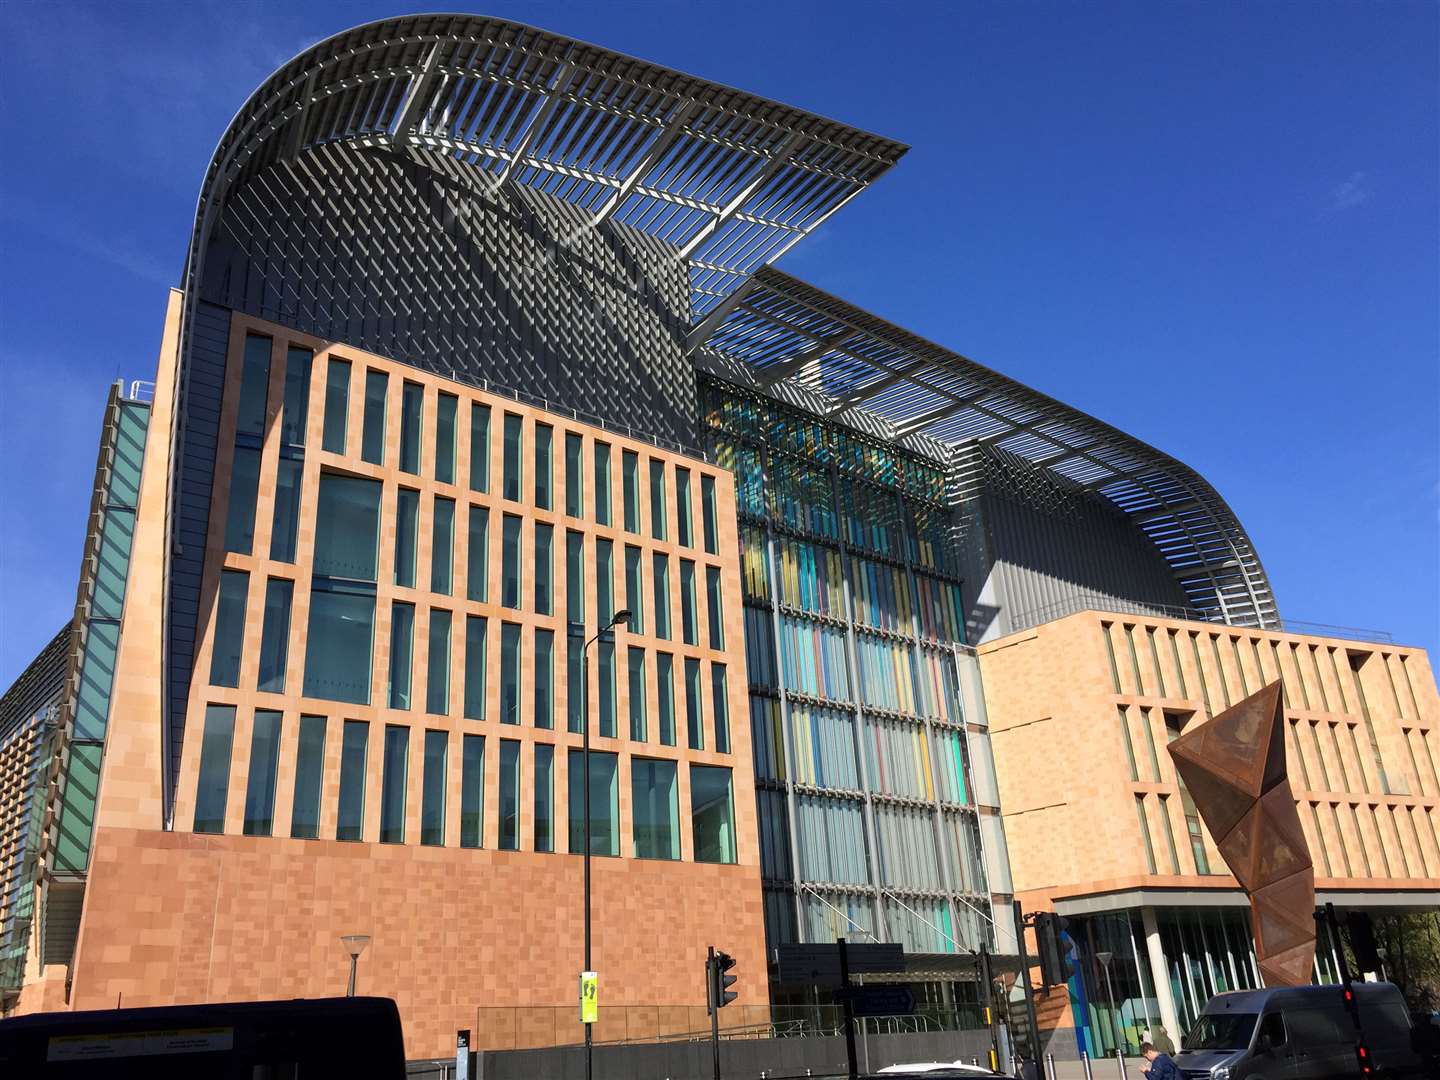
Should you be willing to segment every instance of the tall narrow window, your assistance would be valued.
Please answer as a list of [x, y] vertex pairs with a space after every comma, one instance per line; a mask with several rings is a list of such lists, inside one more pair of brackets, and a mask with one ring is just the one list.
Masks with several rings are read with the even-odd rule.
[[553, 525], [537, 521], [535, 525], [534, 556], [534, 606], [537, 613], [545, 615], [553, 614]]
[[736, 861], [733, 799], [730, 768], [691, 765], [690, 776], [694, 858], [696, 862], [732, 863]]
[[[618, 771], [617, 754], [592, 750], [589, 755], [591, 843], [591, 855], [619, 856], [618, 818]], [[584, 853], [584, 754], [579, 750], [571, 749], [568, 754], [569, 828], [569, 851], [577, 854]]]
[[467, 600], [485, 603], [488, 598], [488, 510], [485, 506], [471, 505], [469, 509], [467, 548], [467, 577], [466, 584]]
[[348, 397], [351, 374], [351, 365], [349, 361], [333, 358], [328, 361], [324, 405], [322, 442], [322, 449], [326, 452], [343, 455], [346, 451], [348, 412]]
[[501, 629], [500, 688], [500, 722], [504, 724], [520, 724], [521, 673], [520, 640], [521, 628], [518, 624], [502, 623]]
[[267, 582], [257, 689], [263, 692], [282, 693], [285, 687], [292, 600], [294, 583], [290, 579], [271, 578]]
[[406, 795], [408, 775], [409, 728], [386, 724], [383, 749], [380, 836], [380, 843], [403, 843], [405, 838]]
[[417, 475], [420, 471], [424, 389], [418, 384], [405, 381], [403, 385], [399, 456], [399, 467], [401, 471]]
[[718, 523], [714, 477], [707, 474], [701, 474], [702, 517], [704, 550], [709, 554], [718, 554]]
[[1151, 834], [1147, 817], [1144, 798], [1143, 794], [1135, 794], [1135, 803], [1139, 827], [1142, 839], [1147, 873], [1154, 875], [1157, 871]]
[[611, 523], [611, 449], [608, 444], [598, 442], [594, 443], [594, 477], [595, 519], [598, 524], [608, 527]]
[[573, 629], [568, 638], [566, 647], [567, 683], [567, 729], [573, 733], [582, 733], [586, 691], [583, 678], [582, 650], [584, 638], [583, 629]]
[[723, 607], [721, 591], [721, 573], [718, 567], [706, 566], [708, 628], [710, 648], [723, 651], [725, 647], [723, 628]]
[[695, 579], [695, 563], [687, 559], [680, 559], [680, 582], [683, 643], [690, 645], [698, 644], [698, 626]]
[[712, 697], [712, 717], [715, 733], [715, 751], [727, 754], [731, 752], [726, 669], [723, 664], [713, 663], [711, 667]]
[[311, 592], [309, 620], [306, 641], [303, 693], [306, 697], [368, 705], [370, 700], [375, 598], [372, 586], [337, 585], [325, 588], [317, 578]]
[[398, 587], [411, 588], [415, 587], [418, 537], [419, 492], [402, 487], [398, 489], [397, 497], [394, 582]]
[[668, 640], [671, 635], [670, 602], [668, 583], [668, 556], [656, 552], [652, 557], [652, 577], [655, 608], [654, 631], [656, 637]]
[[674, 711], [673, 666], [673, 657], [667, 653], [656, 653], [656, 673], [657, 705], [659, 736], [661, 744], [671, 746], [676, 745]]
[[465, 658], [464, 716], [468, 719], [484, 720], [486, 707], [486, 655], [487, 621], [485, 617], [471, 615], [466, 618]]
[[439, 483], [455, 484], [456, 454], [456, 416], [459, 400], [452, 394], [440, 393], [437, 400], [435, 464], [435, 478]]
[[197, 833], [224, 833], [225, 806], [228, 795], [235, 716], [235, 706], [207, 705], [201, 745], [201, 753], [193, 829]]
[[583, 441], [580, 435], [568, 432], [565, 439], [565, 513], [571, 517], [583, 517], [584, 493], [583, 488], [582, 459]]
[[677, 541], [680, 545], [689, 547], [693, 545], [690, 473], [688, 469], [677, 467], [675, 474], [676, 478], [676, 499]]
[[609, 539], [597, 537], [595, 543], [597, 625], [603, 627], [609, 623], [614, 614], [614, 585], [613, 544]]
[[391, 609], [390, 668], [388, 699], [390, 709], [407, 710], [411, 707], [414, 627], [414, 604], [394, 602]]
[[367, 463], [382, 465], [384, 460], [386, 407], [389, 375], [384, 371], [371, 369], [366, 372], [362, 428], [362, 441], [361, 458]]
[[522, 416], [506, 413], [504, 417], [503, 447], [502, 454], [502, 494], [505, 499], [519, 502], [521, 498], [522, 474], [521, 456], [522, 448]]
[[651, 531], [653, 538], [660, 540], [667, 539], [666, 497], [664, 479], [665, 470], [663, 461], [653, 459], [649, 460], [650, 489]]
[[461, 826], [460, 845], [464, 848], [480, 848], [483, 841], [484, 759], [484, 736], [465, 734], [462, 743]]
[[291, 346], [287, 352], [283, 396], [283, 407], [281, 423], [281, 441], [283, 445], [299, 447], [305, 445], [312, 358], [312, 352], [307, 349]]
[[215, 628], [211, 662], [210, 683], [216, 686], [237, 687], [241, 667], [249, 574], [243, 571], [224, 570], [221, 574], [216, 607]]
[[640, 548], [627, 545], [625, 549], [625, 607], [632, 613], [628, 626], [631, 633], [637, 634], [644, 633], [644, 614], [642, 572], [642, 552]]
[[647, 738], [645, 659], [645, 649], [632, 646], [627, 651], [630, 737], [633, 741], [644, 742]]
[[271, 339], [249, 334], [246, 340], [236, 418], [236, 430], [226, 517], [225, 550], [246, 554], [252, 552], [263, 436], [265, 430]]
[[454, 522], [455, 500], [436, 496], [434, 500], [431, 563], [431, 592], [449, 595], [452, 589]]
[[270, 710], [257, 710], [254, 717], [243, 824], [243, 834], [253, 836], [272, 836], [275, 789], [282, 713]]
[[331, 473], [322, 473], [320, 477], [313, 573], [318, 577], [329, 577], [374, 583], [377, 577], [381, 485], [379, 481]]
[[293, 795], [290, 837], [304, 839], [316, 839], [319, 835], [320, 799], [323, 775], [327, 719], [322, 716], [306, 716], [300, 717], [300, 724]]
[[270, 555], [272, 561], [295, 562], [304, 466], [303, 458], [296, 456], [300, 452], [282, 446], [277, 466], [275, 501], [273, 510]]
[[585, 590], [584, 563], [584, 537], [582, 533], [567, 530], [566, 573], [567, 607], [567, 620], [573, 624], [583, 624], [585, 620], [584, 594]]
[[599, 695], [599, 733], [602, 737], [611, 738], [616, 737], [616, 692], [615, 647], [614, 641], [602, 639], [597, 644], [598, 691]]
[[1165, 795], [1159, 795], [1160, 817], [1164, 830], [1172, 874], [1178, 876], [1181, 872], [1169, 811], [1169, 797]]
[[631, 763], [632, 789], [631, 808], [634, 858], [679, 860], [680, 856], [680, 841], [678, 811], [678, 790], [675, 761], [634, 758]]
[[622, 482], [624, 527], [627, 532], [638, 534], [640, 530], [638, 456], [635, 452], [627, 450], [622, 452]]
[[521, 519], [517, 516], [505, 514], [502, 521], [502, 562], [501, 585], [501, 606], [516, 609], [520, 608], [520, 580]]
[[552, 509], [553, 493], [553, 464], [552, 457], [553, 427], [537, 423], [535, 430], [535, 503], [538, 508], [547, 510]]
[[685, 658], [685, 699], [688, 742], [691, 749], [699, 750], [704, 749], [704, 738], [700, 670], [699, 660], [692, 658]]
[[343, 727], [336, 839], [344, 841], [360, 841], [362, 837], [365, 795], [368, 724], [362, 721], [346, 721]]
[[232, 459], [231, 479], [227, 507], [225, 538], [225, 550], [249, 555], [252, 550], [261, 456], [259, 447], [242, 446], [237, 443]]
[[553, 728], [553, 645], [554, 635], [552, 630], [538, 627], [535, 632], [534, 684], [534, 722], [536, 727], [546, 729]]
[[426, 730], [424, 745], [424, 767], [422, 784], [421, 827], [420, 844], [430, 846], [443, 846], [445, 833], [445, 812], [449, 732], [437, 730]]
[[272, 342], [271, 338], [250, 334], [246, 339], [242, 363], [240, 393], [236, 418], [236, 436], [253, 436], [259, 438], [264, 437]]
[[470, 460], [469, 483], [471, 489], [480, 492], [489, 492], [489, 478], [490, 406], [474, 402], [471, 407], [470, 434]]
[[500, 742], [499, 781], [499, 848], [503, 850], [520, 850], [519, 835], [520, 742], [503, 738]]
[[554, 849], [554, 814], [553, 779], [554, 747], [544, 743], [535, 743], [534, 751], [534, 851], [551, 853]]
[[446, 716], [449, 712], [449, 691], [451, 612], [440, 609], [431, 609], [429, 626], [427, 676], [427, 713]]

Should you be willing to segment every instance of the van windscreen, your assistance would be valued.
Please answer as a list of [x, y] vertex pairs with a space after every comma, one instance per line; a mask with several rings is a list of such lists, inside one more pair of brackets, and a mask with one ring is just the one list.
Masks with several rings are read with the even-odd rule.
[[1192, 1029], [1183, 1039], [1183, 1049], [1187, 1051], [1202, 1050], [1240, 1050], [1249, 1046], [1258, 1015], [1251, 1013], [1217, 1013], [1202, 1015]]

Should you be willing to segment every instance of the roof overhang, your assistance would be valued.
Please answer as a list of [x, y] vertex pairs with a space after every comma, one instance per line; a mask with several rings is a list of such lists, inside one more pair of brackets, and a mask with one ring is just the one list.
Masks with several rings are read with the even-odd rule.
[[[1242, 890], [1236, 889], [1133, 889], [1055, 900], [1056, 913], [1067, 916], [1093, 915], [1145, 907], [1162, 908], [1183, 908], [1220, 907], [1249, 909], [1249, 902]], [[1331, 903], [1342, 909], [1361, 909], [1384, 908], [1395, 910], [1429, 911], [1440, 908], [1440, 892], [1430, 888], [1384, 890], [1336, 890], [1316, 889], [1316, 907]]]

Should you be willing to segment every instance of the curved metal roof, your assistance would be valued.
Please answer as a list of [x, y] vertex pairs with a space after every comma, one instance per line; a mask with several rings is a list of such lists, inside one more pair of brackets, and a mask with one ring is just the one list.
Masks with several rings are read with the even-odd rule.
[[[1239, 520], [1211, 485], [1186, 465], [1108, 424], [892, 324], [771, 267], [762, 267], [694, 330], [691, 343], [697, 360], [724, 377], [739, 362], [749, 369], [758, 387], [773, 393], [792, 386], [824, 402], [827, 416], [840, 420], [881, 422], [890, 437], [929, 454], [937, 442], [957, 449], [979, 445], [994, 446], [1113, 502], [1157, 546], [1192, 604], [1203, 617], [1236, 625], [1279, 628], [1275, 597], [1255, 549]], [[964, 455], [955, 454], [963, 487]]]

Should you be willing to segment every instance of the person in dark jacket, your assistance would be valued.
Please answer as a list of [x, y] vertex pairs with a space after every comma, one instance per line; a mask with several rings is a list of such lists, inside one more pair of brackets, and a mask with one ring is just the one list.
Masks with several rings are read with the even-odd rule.
[[1173, 1059], [1167, 1054], [1160, 1052], [1152, 1043], [1146, 1042], [1141, 1044], [1140, 1051], [1147, 1063], [1142, 1068], [1149, 1080], [1180, 1080], [1180, 1073]]

